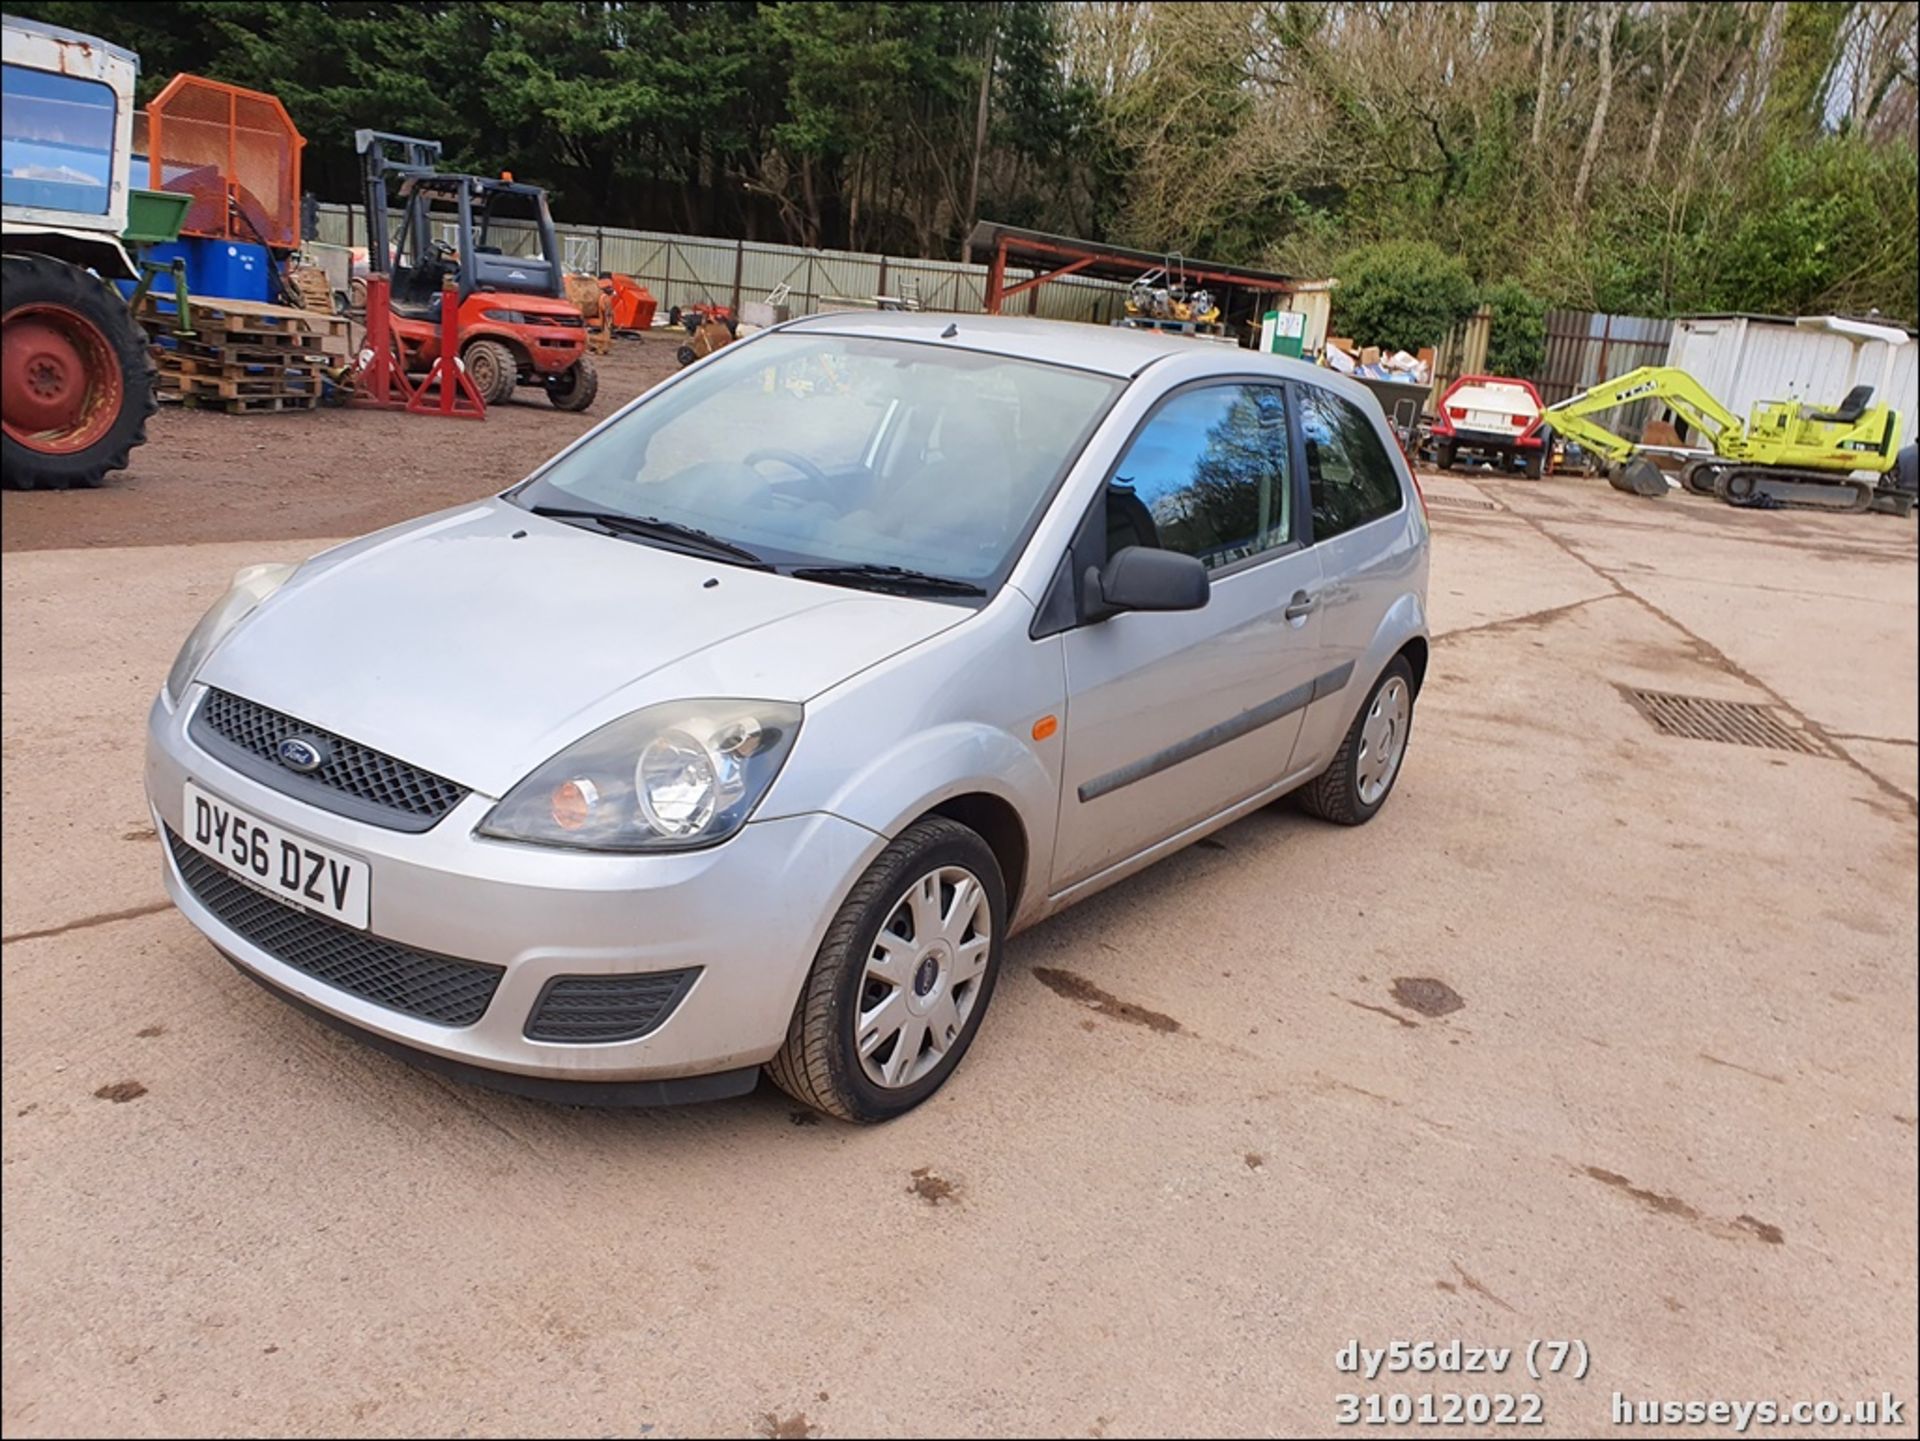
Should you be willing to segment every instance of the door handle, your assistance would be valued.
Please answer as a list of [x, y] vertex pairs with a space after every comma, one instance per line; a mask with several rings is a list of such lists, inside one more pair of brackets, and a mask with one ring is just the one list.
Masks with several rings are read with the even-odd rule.
[[1317, 604], [1317, 598], [1302, 590], [1295, 592], [1290, 602], [1283, 611], [1285, 616], [1290, 622], [1303, 619], [1314, 610]]

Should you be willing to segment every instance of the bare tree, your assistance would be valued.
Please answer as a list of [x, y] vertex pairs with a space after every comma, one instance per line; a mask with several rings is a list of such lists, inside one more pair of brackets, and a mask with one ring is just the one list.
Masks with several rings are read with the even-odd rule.
[[1585, 202], [1596, 158], [1602, 142], [1614, 85], [1614, 34], [1620, 7], [1611, 0], [1604, 0], [1596, 7], [1598, 34], [1598, 88], [1594, 107], [1571, 198], [1573, 207], [1578, 210]]
[[1535, 102], [1531, 125], [1530, 150], [1537, 154], [1542, 143], [1550, 95], [1550, 85], [1554, 55], [1554, 0], [1541, 0], [1542, 23]]
[[962, 237], [961, 260], [969, 264], [973, 257], [971, 234], [978, 217], [978, 203], [981, 163], [987, 141], [995, 50], [999, 32], [999, 4], [996, 0], [990, 7], [993, 20], [987, 35], [977, 100], [975, 138], [970, 167], [965, 216], [966, 233]]
[[[1657, 160], [1671, 103], [1675, 93], [1684, 79], [1698, 39], [1708, 17], [1706, 8], [1700, 5], [1686, 6], [1664, 3], [1657, 6], [1661, 79], [1653, 114], [1649, 124], [1641, 168], [1642, 175], [1650, 175]], [[1691, 8], [1691, 18], [1676, 53], [1672, 31], [1674, 11]]]

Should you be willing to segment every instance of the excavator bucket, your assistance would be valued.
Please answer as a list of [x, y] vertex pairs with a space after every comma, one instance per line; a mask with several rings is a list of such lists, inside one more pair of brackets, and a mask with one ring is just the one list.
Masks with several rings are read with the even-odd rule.
[[1613, 488], [1628, 493], [1651, 498], [1665, 497], [1670, 487], [1663, 472], [1650, 460], [1643, 456], [1637, 456], [1625, 462], [1608, 467], [1608, 479]]

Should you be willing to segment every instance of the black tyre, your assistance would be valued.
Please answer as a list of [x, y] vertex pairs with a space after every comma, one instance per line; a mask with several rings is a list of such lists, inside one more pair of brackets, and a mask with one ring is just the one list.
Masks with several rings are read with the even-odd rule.
[[1543, 437], [1541, 446], [1523, 453], [1522, 472], [1527, 479], [1539, 479], [1544, 476], [1548, 457], [1552, 443], [1550, 437]]
[[1412, 725], [1415, 694], [1412, 668], [1405, 658], [1397, 656], [1379, 677], [1355, 717], [1330, 767], [1296, 794], [1304, 810], [1321, 818], [1341, 825], [1359, 825], [1371, 820], [1387, 800], [1402, 768]]
[[901, 1115], [931, 1096], [957, 1068], [986, 1013], [999, 971], [1007, 921], [1006, 889], [994, 852], [976, 832], [945, 817], [927, 817], [908, 828], [885, 849], [858, 881], [830, 925], [795, 1007], [786, 1042], [766, 1067], [771, 1080], [795, 1099], [844, 1120], [871, 1124]]
[[488, 339], [477, 339], [470, 342], [461, 353], [469, 375], [484, 404], [490, 406], [503, 403], [511, 398], [518, 376], [518, 365], [512, 351], [502, 343]]
[[145, 422], [157, 407], [154, 366], [146, 336], [117, 292], [89, 272], [50, 257], [22, 253], [0, 260], [4, 310], [0, 331], [5, 367], [0, 372], [0, 417], [5, 423], [0, 453], [0, 480], [7, 489], [98, 487], [109, 471], [126, 468], [132, 449], [146, 441]]
[[1456, 455], [1455, 441], [1450, 440], [1441, 440], [1436, 442], [1434, 446], [1435, 462], [1438, 468], [1444, 471], [1451, 470], [1455, 463]]
[[596, 369], [590, 357], [583, 356], [559, 376], [547, 379], [546, 390], [551, 403], [561, 411], [583, 412], [591, 406], [597, 394], [598, 378]]
[[676, 352], [676, 360], [682, 368], [692, 364], [697, 358], [695, 351], [690, 345], [681, 345]]

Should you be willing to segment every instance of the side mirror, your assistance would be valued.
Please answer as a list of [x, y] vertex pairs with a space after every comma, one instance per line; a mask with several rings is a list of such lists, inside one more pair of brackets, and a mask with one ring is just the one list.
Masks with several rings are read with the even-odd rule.
[[1098, 621], [1123, 611], [1186, 611], [1204, 608], [1210, 596], [1210, 575], [1201, 560], [1180, 552], [1141, 546], [1127, 546], [1111, 558], [1103, 569], [1088, 567], [1084, 580], [1086, 619]]

